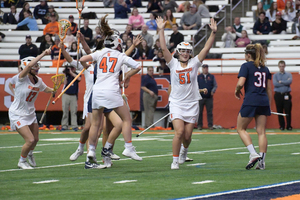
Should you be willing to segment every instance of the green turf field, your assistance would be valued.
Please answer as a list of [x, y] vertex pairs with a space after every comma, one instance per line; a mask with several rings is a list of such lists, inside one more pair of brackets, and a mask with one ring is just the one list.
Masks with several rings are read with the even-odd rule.
[[[269, 146], [266, 158], [266, 170], [245, 170], [249, 154], [235, 131], [230, 134], [194, 134], [192, 143], [189, 149], [188, 157], [193, 158], [193, 162], [184, 163], [179, 170], [170, 170], [172, 159], [172, 131], [163, 131], [159, 134], [144, 134], [137, 138], [135, 136], [138, 132], [133, 135], [133, 143], [139, 155], [144, 158], [141, 162], [128, 159], [121, 155], [124, 148], [123, 138], [119, 138], [115, 145], [114, 152], [122, 158], [118, 161], [114, 161], [112, 168], [104, 169], [84, 169], [85, 154], [74, 162], [69, 161], [69, 157], [76, 149], [78, 145], [79, 134], [66, 134], [59, 132], [41, 132], [39, 142], [34, 153], [37, 164], [37, 168], [33, 170], [18, 170], [17, 165], [23, 140], [18, 134], [8, 134], [0, 131], [0, 199], [58, 199], [170, 199], [179, 198], [224, 191], [254, 187], [295, 180], [300, 180], [300, 130], [293, 130], [293, 134], [276, 134], [276, 131], [269, 130], [268, 139]], [[97, 159], [101, 161], [100, 152], [101, 140], [97, 151]], [[254, 145], [257, 146], [257, 135], [252, 134]], [[56, 182], [40, 183], [48, 180], [57, 180]], [[116, 183], [125, 180], [133, 181], [124, 183]], [[228, 132], [226, 129], [219, 132]]]

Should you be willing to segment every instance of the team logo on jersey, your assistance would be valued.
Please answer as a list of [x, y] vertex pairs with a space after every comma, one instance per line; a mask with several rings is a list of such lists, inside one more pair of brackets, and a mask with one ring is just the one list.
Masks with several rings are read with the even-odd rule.
[[21, 125], [20, 121], [18, 121], [17, 124], [19, 127]]
[[29, 85], [28, 88], [29, 89], [35, 91], [39, 91], [39, 88], [37, 87], [33, 87]]
[[180, 70], [176, 70], [176, 73], [179, 73], [192, 71], [192, 68], [187, 68], [189, 69]]

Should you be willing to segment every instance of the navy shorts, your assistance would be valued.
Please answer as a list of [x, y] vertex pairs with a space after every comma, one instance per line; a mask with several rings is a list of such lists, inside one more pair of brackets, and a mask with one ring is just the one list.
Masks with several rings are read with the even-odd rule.
[[[88, 113], [92, 113], [92, 94], [91, 94], [89, 99], [88, 102], [88, 108], [87, 106], [88, 110]], [[107, 109], [105, 107], [103, 113], [109, 113], [114, 109]]]
[[255, 117], [257, 115], [264, 115], [269, 116], [271, 115], [271, 111], [269, 106], [254, 106], [246, 105], [242, 105], [241, 109], [240, 110], [241, 116], [244, 117]]

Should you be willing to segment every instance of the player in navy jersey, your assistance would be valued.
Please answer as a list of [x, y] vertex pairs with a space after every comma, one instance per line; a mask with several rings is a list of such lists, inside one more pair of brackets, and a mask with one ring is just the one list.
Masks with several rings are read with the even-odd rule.
[[[271, 112], [270, 108], [271, 102], [272, 91], [271, 86], [271, 75], [269, 69], [265, 65], [265, 56], [263, 48], [260, 44], [249, 44], [246, 48], [245, 53], [245, 57], [246, 63], [242, 64], [238, 76], [239, 79], [235, 91], [235, 95], [239, 100], [242, 94], [241, 90], [244, 86], [245, 94], [244, 100], [242, 106], [238, 115], [237, 124], [237, 132], [239, 133], [240, 137], [250, 153], [250, 158], [249, 162], [246, 167], [246, 169], [250, 169], [258, 162], [256, 169], [265, 169], [265, 157], [267, 150], [267, 141], [265, 129], [266, 129], [267, 116], [270, 116]], [[255, 118], [256, 125], [256, 129], [258, 136], [258, 140], [260, 155], [256, 152], [252, 143], [252, 139], [246, 130], [253, 118]]]

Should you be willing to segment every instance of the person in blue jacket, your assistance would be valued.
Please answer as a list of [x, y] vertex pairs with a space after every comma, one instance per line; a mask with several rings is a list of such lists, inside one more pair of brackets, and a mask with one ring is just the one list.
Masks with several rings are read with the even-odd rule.
[[25, 11], [24, 14], [24, 20], [23, 20], [19, 23], [18, 24], [16, 30], [22, 30], [24, 29], [24, 25], [26, 25], [28, 29], [27, 30], [29, 29], [31, 31], [37, 31], [39, 30], [38, 27], [36, 20], [33, 18], [31, 13], [27, 11]]
[[269, 21], [267, 17], [266, 16], [265, 12], [260, 12], [259, 14], [259, 18], [255, 23], [253, 27], [253, 33], [257, 35], [269, 34], [271, 31], [271, 26]]
[[128, 17], [128, 13], [130, 13], [131, 12], [130, 7], [124, 0], [117, 0], [115, 3], [114, 7], [115, 15], [115, 19], [127, 19]]

